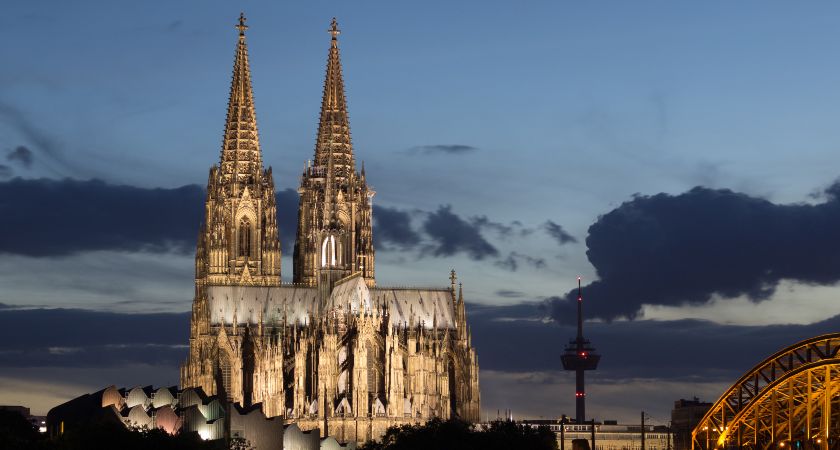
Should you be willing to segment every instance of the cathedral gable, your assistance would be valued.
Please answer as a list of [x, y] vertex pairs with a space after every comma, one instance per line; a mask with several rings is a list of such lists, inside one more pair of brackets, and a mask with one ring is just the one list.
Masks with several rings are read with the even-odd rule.
[[256, 223], [257, 217], [253, 201], [250, 194], [250, 190], [247, 185], [244, 189], [241, 199], [239, 201], [235, 216], [238, 223], [244, 216], [250, 219], [252, 223]]
[[253, 279], [250, 274], [249, 266], [246, 264], [243, 268], [242, 273], [237, 284], [245, 286], [253, 285], [254, 283]]

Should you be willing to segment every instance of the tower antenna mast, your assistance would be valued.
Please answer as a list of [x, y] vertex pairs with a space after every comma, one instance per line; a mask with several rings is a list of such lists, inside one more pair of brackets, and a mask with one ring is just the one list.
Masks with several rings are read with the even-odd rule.
[[577, 336], [566, 345], [561, 360], [565, 370], [574, 370], [576, 373], [576, 390], [575, 394], [576, 412], [575, 424], [583, 424], [585, 421], [585, 404], [584, 371], [589, 370], [596, 370], [601, 356], [596, 353], [596, 349], [592, 347], [590, 341], [583, 337], [582, 326], [582, 297], [581, 278], [578, 277], [577, 328]]

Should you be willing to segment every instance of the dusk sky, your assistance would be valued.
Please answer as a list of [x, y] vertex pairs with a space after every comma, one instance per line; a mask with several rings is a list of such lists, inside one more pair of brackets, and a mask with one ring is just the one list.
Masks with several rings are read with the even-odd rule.
[[0, 34], [5, 44], [0, 72], [0, 404], [29, 406], [38, 415], [69, 399], [109, 386], [177, 384], [179, 361], [189, 353], [189, 313], [194, 293], [194, 253], [209, 169], [219, 161], [240, 14], [244, 12], [263, 162], [274, 170], [285, 281], [291, 281], [298, 176], [313, 153], [330, 38], [327, 25], [336, 16], [355, 157], [372, 185], [378, 284], [387, 285], [446, 286], [451, 268], [463, 285], [479, 366], [483, 417], [511, 408], [516, 418], [574, 416], [574, 374], [563, 372], [559, 357], [573, 330], [577, 277], [583, 277], [584, 333], [603, 356], [597, 373], [587, 373], [587, 418], [636, 422], [640, 409], [651, 414], [654, 426], [667, 422], [674, 400], [694, 397], [713, 402], [741, 375], [777, 349], [840, 328], [840, 57], [840, 4], [827, 2], [436, 2], [75, 2], [41, 1], [6, 4]]

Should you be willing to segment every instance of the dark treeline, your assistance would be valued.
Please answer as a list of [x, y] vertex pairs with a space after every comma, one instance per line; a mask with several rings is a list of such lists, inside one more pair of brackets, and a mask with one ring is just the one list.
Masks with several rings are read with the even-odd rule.
[[215, 441], [204, 441], [195, 433], [187, 433], [173, 436], [160, 429], [129, 429], [124, 425], [115, 421], [105, 421], [82, 425], [78, 429], [52, 438], [38, 431], [35, 425], [18, 412], [0, 409], [0, 449], [11, 450], [35, 449], [40, 450], [108, 450], [118, 449], [123, 450], [176, 450], [218, 450], [232, 448], [243, 449], [248, 448], [245, 442], [233, 442], [227, 445], [223, 440]]
[[424, 425], [407, 425], [389, 428], [380, 442], [371, 442], [359, 448], [363, 450], [412, 450], [416, 449], [465, 450], [490, 450], [515, 449], [556, 450], [558, 447], [555, 435], [546, 425], [536, 429], [505, 421], [495, 421], [480, 429], [469, 423], [455, 420], [447, 421], [434, 419]]

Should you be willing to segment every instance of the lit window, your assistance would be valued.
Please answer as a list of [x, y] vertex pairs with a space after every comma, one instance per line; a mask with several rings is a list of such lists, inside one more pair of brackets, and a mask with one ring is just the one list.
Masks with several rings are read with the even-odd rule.
[[375, 384], [375, 357], [372, 345], [370, 341], [366, 341], [367, 363], [367, 370], [368, 392], [371, 393], [376, 393], [377, 391]]

